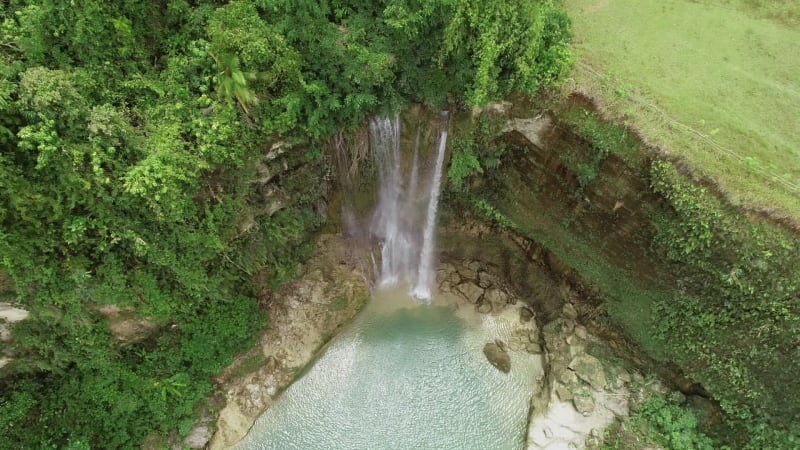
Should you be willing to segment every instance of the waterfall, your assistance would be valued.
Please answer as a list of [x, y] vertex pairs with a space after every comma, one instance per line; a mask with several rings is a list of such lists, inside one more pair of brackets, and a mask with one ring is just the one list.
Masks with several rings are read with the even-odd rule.
[[412, 287], [411, 295], [422, 300], [430, 300], [434, 277], [434, 236], [441, 178], [447, 139], [447, 114], [442, 114], [442, 130], [439, 136], [435, 164], [427, 191], [419, 186], [420, 165], [424, 162], [420, 154], [421, 123], [418, 127], [408, 181], [404, 178], [403, 161], [400, 142], [401, 132], [399, 116], [391, 118], [374, 118], [370, 120], [370, 142], [380, 185], [377, 206], [373, 216], [371, 228], [372, 234], [380, 241], [380, 268], [377, 274], [378, 285], [383, 287], [406, 283]]
[[399, 115], [392, 119], [386, 118], [373, 118], [370, 122], [370, 143], [375, 160], [380, 186], [378, 204], [373, 221], [373, 234], [378, 237], [381, 243], [381, 265], [378, 282], [380, 286], [394, 285], [406, 276], [408, 260], [403, 256], [408, 253], [411, 242], [407, 232], [400, 227], [399, 219], [402, 208], [401, 201], [401, 173], [400, 134]]
[[413, 296], [420, 299], [430, 299], [432, 286], [435, 280], [434, 271], [434, 236], [438, 206], [443, 163], [445, 154], [447, 138], [447, 121], [448, 117], [447, 113], [443, 113], [443, 126], [439, 141], [434, 171], [429, 194], [427, 211], [420, 258], [417, 281], [412, 293]]

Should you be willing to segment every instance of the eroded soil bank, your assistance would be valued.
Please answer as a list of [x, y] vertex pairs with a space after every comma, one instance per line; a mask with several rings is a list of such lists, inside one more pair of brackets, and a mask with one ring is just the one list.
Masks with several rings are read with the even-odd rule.
[[[569, 101], [545, 99], [537, 107], [528, 100], [491, 106], [464, 128], [467, 142], [461, 146], [474, 154], [484, 170], [465, 177], [463, 190], [453, 193], [450, 212], [443, 215], [453, 227], [463, 226], [465, 208], [489, 225], [477, 239], [492, 239], [504, 230], [525, 256], [496, 258], [523, 293], [534, 292], [538, 281], [530, 279], [533, 264], [546, 268], [550, 275], [577, 294], [573, 296], [579, 319], [592, 332], [619, 347], [639, 368], [655, 371], [672, 386], [690, 397], [687, 406], [696, 398], [717, 400], [727, 414], [723, 427], [719, 408], [706, 408], [718, 437], [734, 447], [790, 447], [800, 415], [800, 401], [794, 361], [786, 364], [786, 355], [800, 356], [800, 302], [797, 296], [800, 271], [797, 234], [791, 227], [764, 214], [734, 208], [711, 181], [698, 176], [684, 162], [646, 144], [633, 129], [607, 121], [592, 100], [576, 94]], [[559, 306], [545, 300], [537, 303], [548, 321]], [[465, 250], [452, 245], [450, 252], [481, 254], [486, 250]], [[449, 229], [441, 238], [448, 241]]]

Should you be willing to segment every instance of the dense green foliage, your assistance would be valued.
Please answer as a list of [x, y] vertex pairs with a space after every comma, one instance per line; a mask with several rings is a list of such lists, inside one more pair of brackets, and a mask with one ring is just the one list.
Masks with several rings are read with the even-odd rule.
[[651, 188], [668, 202], [669, 210], [656, 223], [655, 249], [668, 261], [680, 276], [681, 284], [676, 290], [672, 301], [658, 305], [662, 336], [670, 345], [672, 357], [679, 361], [719, 399], [724, 410], [738, 423], [734, 427], [748, 427], [751, 448], [788, 448], [798, 445], [800, 414], [800, 384], [795, 374], [800, 368], [800, 304], [797, 297], [800, 284], [800, 256], [797, 252], [798, 241], [786, 232], [768, 224], [751, 222], [727, 208], [705, 188], [693, 184], [668, 163], [656, 160], [651, 169]]
[[464, 192], [470, 189], [468, 184], [473, 177], [480, 174], [489, 179], [496, 179], [497, 172], [494, 170], [500, 167], [502, 157], [506, 151], [506, 145], [495, 139], [503, 124], [503, 120], [499, 117], [483, 113], [476, 121], [464, 124], [463, 129], [459, 131], [451, 142], [452, 157], [448, 170], [449, 188], [457, 192]]
[[[310, 236], [322, 221], [316, 210], [329, 172], [321, 141], [340, 129], [360, 125], [367, 114], [395, 110], [409, 103], [479, 105], [517, 90], [532, 92], [560, 76], [568, 67], [569, 20], [551, 0], [521, 3], [507, 0], [374, 1], [182, 0], [110, 2], [102, 1], [14, 0], [0, 3], [0, 276], [8, 273], [17, 301], [31, 312], [31, 318], [14, 328], [14, 340], [5, 349], [15, 360], [0, 371], [0, 448], [133, 448], [150, 433], [187, 432], [201, 400], [213, 390], [211, 378], [253, 339], [266, 320], [257, 303], [259, 293], [292, 277], [297, 263], [311, 253]], [[146, 317], [154, 329], [140, 339], [121, 343], [109, 330], [109, 315], [100, 312], [112, 304], [133, 321]]]
[[654, 393], [632, 411], [631, 416], [621, 424], [617, 424], [606, 432], [603, 444], [599, 447], [603, 450], [624, 450], [640, 448], [645, 446], [673, 450], [711, 450], [715, 448], [711, 439], [700, 431], [697, 416], [680, 401], [680, 395], [673, 395], [667, 396]]
[[564, 162], [576, 173], [580, 188], [576, 195], [581, 196], [586, 187], [597, 178], [600, 166], [607, 157], [612, 154], [618, 155], [631, 167], [638, 167], [641, 162], [642, 156], [635, 138], [629, 134], [627, 128], [621, 125], [602, 123], [597, 116], [582, 108], [572, 107], [561, 113], [561, 119], [573, 128], [575, 132], [592, 145], [592, 152], [587, 155], [579, 155], [574, 152], [569, 152], [563, 156]]
[[505, 123], [502, 117], [493, 113], [483, 113], [476, 119], [460, 123], [459, 129], [451, 143], [452, 155], [447, 175], [448, 181], [445, 200], [451, 208], [466, 208], [481, 217], [504, 228], [513, 228], [514, 224], [494, 207], [488, 200], [502, 182], [502, 161], [511, 146], [497, 138]]

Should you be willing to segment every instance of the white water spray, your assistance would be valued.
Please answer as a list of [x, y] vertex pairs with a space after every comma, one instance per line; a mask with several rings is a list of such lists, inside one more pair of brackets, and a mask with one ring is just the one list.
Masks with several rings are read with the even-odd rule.
[[[373, 118], [370, 122], [370, 139], [380, 184], [378, 203], [372, 222], [372, 233], [381, 241], [381, 253], [380, 270], [377, 277], [379, 286], [384, 287], [405, 283], [412, 286], [411, 295], [422, 300], [430, 300], [434, 281], [434, 238], [442, 169], [446, 147], [448, 115], [444, 113], [442, 117], [442, 130], [439, 137], [435, 164], [428, 190], [419, 189], [418, 182], [422, 159], [420, 155], [420, 129], [418, 129], [408, 182], [403, 177], [403, 162], [400, 143], [401, 132], [398, 115], [393, 118]], [[423, 204], [427, 212], [422, 215]]]
[[395, 115], [394, 119], [382, 118], [373, 118], [370, 122], [370, 134], [372, 149], [378, 172], [378, 177], [381, 183], [378, 204], [373, 221], [373, 232], [381, 241], [381, 268], [379, 276], [379, 286], [385, 286], [394, 285], [407, 276], [408, 262], [407, 256], [411, 242], [407, 232], [400, 227], [401, 197], [400, 130], [399, 117]]
[[431, 184], [421, 253], [420, 258], [417, 281], [412, 293], [415, 298], [422, 299], [430, 299], [432, 286], [434, 282], [434, 236], [437, 214], [443, 163], [445, 154], [448, 133], [447, 132], [447, 113], [443, 113], [443, 125], [438, 147], [436, 163]]

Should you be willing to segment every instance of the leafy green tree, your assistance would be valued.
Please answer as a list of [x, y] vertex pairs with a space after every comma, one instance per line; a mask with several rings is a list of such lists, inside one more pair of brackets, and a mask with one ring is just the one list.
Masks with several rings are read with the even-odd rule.
[[[569, 58], [558, 51], [568, 34], [547, 17], [556, 9], [544, 1], [538, 9], [506, 0], [486, 3], [496, 14], [476, 22], [464, 22], [463, 13], [483, 4], [464, 0], [309, 1], [267, 0], [181, 0], [109, 2], [100, 0], [16, 0], [0, 3], [0, 271], [12, 278], [16, 297], [32, 314], [14, 329], [14, 362], [0, 370], [0, 448], [133, 448], [152, 432], [166, 434], [191, 420], [199, 403], [214, 389], [211, 379], [267, 322], [256, 301], [262, 287], [275, 288], [293, 276], [296, 266], [314, 250], [309, 237], [323, 222], [315, 212], [329, 168], [316, 150], [324, 139], [344, 128], [360, 126], [368, 114], [394, 111], [413, 101], [444, 108], [449, 103], [489, 101], [514, 89], [533, 90], [535, 85], [517, 80], [553, 81]], [[153, 322], [154, 332], [143, 342], [125, 343], [115, 340], [99, 307], [111, 304]], [[281, 139], [289, 150], [269, 165], [276, 186], [290, 195], [278, 211], [272, 210], [253, 181], [266, 148]], [[512, 17], [542, 32], [534, 57], [525, 59], [522, 41], [496, 31], [491, 22]], [[483, 60], [481, 45], [491, 46], [493, 57]], [[241, 224], [251, 219], [258, 224], [242, 232]], [[515, 61], [532, 61], [529, 68]]]
[[481, 106], [494, 99], [501, 98], [515, 90], [531, 93], [537, 92], [540, 87], [554, 82], [570, 68], [571, 58], [568, 47], [571, 37], [568, 17], [551, 1], [512, 2], [501, 0], [465, 0], [458, 2], [456, 10], [443, 35], [444, 42], [438, 58], [441, 67], [457, 67], [453, 74], [464, 85], [466, 99], [469, 104]]

